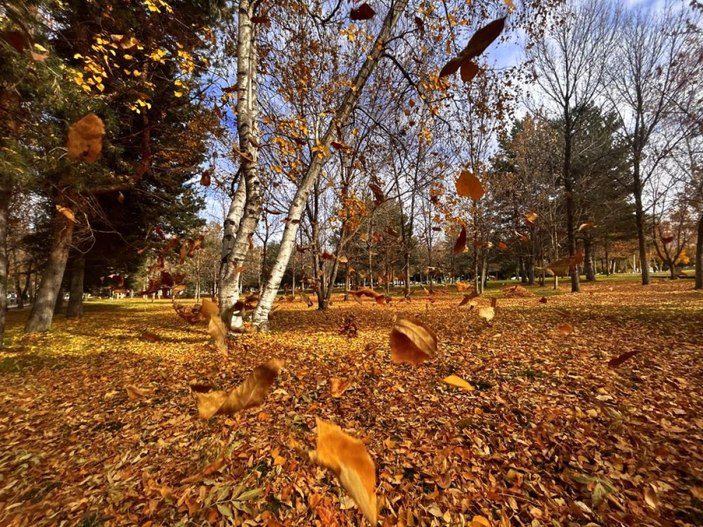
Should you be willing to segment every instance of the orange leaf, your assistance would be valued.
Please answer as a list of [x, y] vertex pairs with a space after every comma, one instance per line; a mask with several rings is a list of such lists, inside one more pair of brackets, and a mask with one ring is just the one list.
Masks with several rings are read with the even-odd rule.
[[202, 300], [200, 312], [207, 317], [215, 317], [219, 315], [219, 308], [218, 304], [211, 300], [204, 298]]
[[375, 465], [362, 441], [343, 432], [340, 427], [317, 418], [317, 441], [316, 450], [310, 453], [311, 460], [332, 470], [346, 490], [372, 525], [377, 525], [377, 502], [375, 494], [376, 482]]
[[466, 391], [473, 391], [476, 389], [463, 379], [455, 375], [450, 375], [442, 380], [443, 383], [459, 388]]
[[558, 326], [558, 328], [559, 332], [563, 335], [568, 335], [572, 333], [574, 328], [571, 324], [567, 323], [563, 323]]
[[534, 224], [538, 218], [538, 214], [532, 211], [530, 211], [523, 214], [527, 222], [531, 224]]
[[222, 353], [227, 353], [227, 344], [226, 342], [227, 330], [222, 319], [218, 316], [211, 316], [208, 325], [208, 333], [210, 334], [214, 341], [216, 349]]
[[508, 245], [504, 242], [503, 241], [499, 241], [498, 245], [498, 249], [502, 251], [504, 251], [508, 249]]
[[205, 393], [195, 393], [199, 415], [205, 420], [215, 415], [232, 415], [239, 411], [260, 405], [284, 365], [282, 360], [273, 359], [255, 368], [251, 375], [241, 384], [228, 392], [224, 391], [216, 391]]
[[332, 397], [337, 398], [341, 396], [351, 385], [351, 381], [347, 380], [348, 381], [335, 377], [330, 379], [330, 388]]
[[458, 56], [449, 61], [441, 70], [439, 76], [441, 77], [452, 74], [458, 70], [460, 66], [483, 53], [488, 46], [499, 36], [504, 27], [505, 21], [505, 17], [494, 20], [480, 29], [472, 36], [467, 45]]
[[203, 172], [201, 176], [200, 183], [201, 185], [206, 187], [210, 186], [211, 182], [211, 171], [212, 170], [208, 169]]
[[578, 227], [578, 231], [585, 231], [590, 229], [594, 227], [593, 223], [587, 222], [588, 223], [583, 223]]
[[202, 471], [195, 475], [186, 478], [181, 480], [181, 484], [195, 483], [206, 477], [210, 476], [220, 471], [220, 470], [224, 465], [226, 461], [225, 457], [223, 456], [218, 458], [214, 461], [207, 465]]
[[483, 186], [477, 177], [467, 170], [462, 170], [459, 177], [456, 182], [456, 189], [458, 194], [463, 197], [468, 197], [476, 201], [480, 200], [485, 193]]
[[70, 221], [74, 223], [76, 223], [76, 221], [75, 216], [73, 212], [70, 208], [59, 205], [56, 205], [56, 210], [63, 215]]
[[148, 396], [153, 394], [154, 389], [143, 388], [139, 388], [134, 385], [126, 385], [125, 387], [129, 400], [136, 400], [140, 398]]
[[438, 340], [436, 334], [427, 326], [419, 321], [404, 319], [399, 319], [396, 323], [391, 332], [390, 336], [391, 358], [393, 363], [409, 363], [415, 365], [419, 364], [433, 357], [437, 351]]
[[465, 226], [462, 226], [462, 228], [458, 238], [457, 239], [454, 246], [453, 251], [454, 255], [460, 254], [466, 252], [467, 248], [466, 244], [467, 238], [467, 234]]

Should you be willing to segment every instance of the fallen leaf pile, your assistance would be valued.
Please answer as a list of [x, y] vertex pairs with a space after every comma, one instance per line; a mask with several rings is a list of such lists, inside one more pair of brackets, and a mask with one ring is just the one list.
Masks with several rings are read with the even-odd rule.
[[[22, 336], [23, 313], [9, 310], [9, 348], [0, 359], [0, 525], [207, 525], [327, 526], [368, 525], [377, 513], [379, 526], [654, 525], [700, 525], [703, 514], [703, 348], [703, 297], [684, 282], [657, 282], [645, 289], [634, 283], [606, 282], [584, 285], [579, 296], [544, 288], [528, 288], [535, 296], [507, 298], [499, 288], [474, 299], [477, 309], [457, 308], [464, 294], [451, 287], [445, 295], [413, 294], [413, 301], [387, 304], [344, 302], [336, 295], [330, 313], [307, 309], [304, 303], [281, 303], [269, 334], [243, 334], [230, 341], [226, 356], [208, 345], [203, 325], [190, 325], [174, 314], [170, 301], [88, 301], [83, 320], [57, 318], [50, 334]], [[217, 416], [201, 420], [194, 397], [211, 394]], [[396, 351], [422, 364], [393, 363], [390, 335], [397, 330]], [[498, 309], [489, 325], [478, 316], [478, 308], [490, 307], [490, 298], [498, 298]], [[340, 332], [341, 322], [352, 315], [356, 330], [354, 339]], [[564, 323], [573, 329], [567, 336], [558, 328]]]

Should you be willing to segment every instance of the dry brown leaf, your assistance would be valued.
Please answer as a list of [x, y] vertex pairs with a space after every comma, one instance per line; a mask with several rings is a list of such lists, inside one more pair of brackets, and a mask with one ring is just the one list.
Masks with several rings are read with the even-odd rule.
[[503, 241], [499, 241], [498, 244], [498, 249], [502, 251], [504, 251], [508, 249], [508, 245], [504, 242]]
[[136, 400], [140, 398], [149, 396], [153, 394], [154, 390], [150, 388], [140, 388], [134, 385], [127, 385], [124, 387], [129, 400]]
[[461, 80], [464, 82], [470, 82], [479, 72], [479, 68], [474, 62], [469, 60], [461, 64], [460, 71]]
[[613, 359], [608, 362], [608, 366], [612, 368], [616, 367], [620, 365], [631, 358], [639, 354], [643, 350], [635, 350], [633, 351], [626, 352]]
[[358, 21], [371, 19], [376, 15], [375, 11], [368, 3], [364, 3], [358, 7], [351, 10], [350, 15], [350, 20], [358, 20]]
[[472, 519], [469, 525], [469, 527], [492, 527], [491, 523], [486, 517], [478, 515], [475, 515]]
[[219, 316], [211, 316], [208, 325], [208, 332], [214, 340], [215, 348], [222, 353], [227, 353], [227, 344], [226, 340], [227, 334], [227, 329]]
[[332, 397], [337, 398], [341, 396], [352, 384], [350, 380], [345, 380], [335, 377], [330, 379], [330, 389]]
[[475, 389], [474, 387], [463, 379], [455, 375], [450, 375], [442, 380], [443, 383], [459, 388], [466, 391], [474, 391]]
[[414, 320], [402, 319], [398, 319], [390, 334], [391, 360], [395, 363], [408, 363], [416, 365], [421, 363], [433, 357], [437, 352], [438, 340], [436, 334], [427, 326], [421, 322]]
[[285, 363], [281, 360], [273, 359], [255, 368], [249, 377], [240, 385], [229, 391], [216, 391], [205, 393], [195, 393], [199, 415], [205, 420], [215, 415], [231, 415], [242, 410], [260, 405]]
[[317, 441], [316, 450], [310, 453], [310, 458], [315, 462], [332, 470], [364, 515], [372, 525], [376, 525], [378, 520], [377, 503], [375, 492], [376, 484], [376, 469], [375, 465], [362, 441], [351, 436], [342, 431], [340, 427], [317, 418]]
[[479, 179], [473, 174], [467, 170], [462, 170], [459, 177], [456, 182], [456, 189], [458, 194], [463, 197], [468, 197], [476, 201], [480, 200], [485, 193], [483, 186]]
[[494, 20], [480, 29], [472, 36], [467, 45], [460, 53], [459, 55], [449, 61], [441, 70], [439, 76], [441, 77], [455, 73], [462, 65], [483, 53], [488, 46], [499, 36], [504, 27], [505, 21], [505, 17]]
[[215, 302], [209, 299], [203, 298], [201, 304], [200, 312], [207, 317], [215, 317], [219, 316], [219, 305]]
[[594, 227], [593, 223], [589, 222], [584, 223], [580, 224], [577, 230], [580, 232], [581, 231], [585, 231], [590, 229]]
[[651, 509], [656, 510], [662, 505], [657, 494], [655, 487], [651, 484], [645, 488], [644, 493], [644, 498], [646, 503]]
[[102, 139], [105, 133], [103, 121], [94, 113], [90, 113], [73, 124], [69, 127], [68, 136], [67, 152], [70, 159], [88, 162], [93, 162], [100, 158], [102, 147]]
[[523, 214], [525, 218], [528, 223], [533, 224], [537, 221], [538, 217], [538, 214], [532, 211], [530, 211]]
[[453, 252], [455, 255], [463, 253], [467, 251], [467, 244], [466, 246], [467, 236], [466, 227], [462, 225], [462, 228], [453, 248]]
[[71, 209], [67, 207], [59, 205], [56, 205], [56, 210], [70, 221], [74, 223], [76, 223], [75, 215]]

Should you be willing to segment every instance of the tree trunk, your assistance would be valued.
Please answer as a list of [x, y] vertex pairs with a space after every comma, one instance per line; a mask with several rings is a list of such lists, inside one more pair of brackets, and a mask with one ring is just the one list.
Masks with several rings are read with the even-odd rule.
[[410, 295], [410, 253], [407, 249], [404, 254], [404, 263], [405, 267], [404, 278], [404, 297], [409, 299]]
[[[53, 317], [53, 312], [60, 291], [68, 257], [74, 227], [74, 223], [59, 212], [55, 212], [52, 221], [52, 229], [51, 248], [48, 261], [42, 275], [41, 281], [25, 328], [26, 333], [46, 331], [50, 328]], [[62, 205], [67, 207], [68, 203]]]
[[239, 184], [231, 203], [224, 224], [222, 250], [218, 280], [219, 284], [218, 290], [219, 296], [221, 317], [228, 323], [234, 308], [234, 304], [238, 301], [241, 292], [239, 280], [233, 279], [234, 271], [233, 267], [234, 263], [231, 259], [237, 233], [244, 208], [246, 195], [246, 183], [240, 174]]
[[[564, 183], [565, 195], [566, 221], [567, 236], [569, 255], [572, 259], [576, 256], [575, 218], [575, 206], [573, 180], [571, 170], [572, 142], [572, 123], [571, 119], [570, 108], [565, 107], [564, 136], [564, 155], [562, 175]], [[579, 272], [578, 265], [573, 265], [570, 270], [572, 292], [580, 292]]]
[[635, 202], [635, 217], [638, 240], [638, 244], [640, 263], [642, 285], [650, 285], [649, 262], [647, 252], [647, 245], [645, 229], [645, 217], [642, 200], [642, 190], [639, 175], [639, 167], [635, 163], [634, 172], [634, 177], [635, 181], [633, 185], [633, 191]]
[[695, 289], [703, 289], [703, 211], [699, 218], [698, 224], [696, 249], [695, 266]]
[[[267, 330], [268, 315], [276, 296], [283, 275], [295, 244], [295, 237], [298, 230], [298, 224], [303, 212], [307, 197], [323, 166], [330, 154], [318, 155], [314, 156], [308, 167], [306, 174], [301, 181], [288, 211], [288, 221], [285, 226], [277, 258], [253, 316], [253, 323], [262, 330]], [[391, 35], [393, 29], [408, 4], [408, 0], [399, 0], [391, 6], [385, 18], [379, 34], [362, 66], [356, 75], [349, 89], [346, 93], [320, 142], [322, 152], [330, 152], [330, 146], [337, 134], [337, 129], [346, 123], [358, 100], [367, 81], [379, 60]]]
[[8, 261], [7, 242], [8, 228], [9, 206], [12, 190], [11, 184], [7, 176], [3, 175], [0, 178], [0, 349], [3, 345], [6, 321], [8, 281]]
[[85, 264], [85, 255], [76, 250], [72, 263], [70, 288], [69, 299], [65, 317], [72, 318], [81, 317], [83, 313], [83, 298], [84, 286]]
[[592, 240], [590, 235], [586, 234], [584, 238], [584, 273], [588, 282], [595, 282], [594, 262], [592, 246]]

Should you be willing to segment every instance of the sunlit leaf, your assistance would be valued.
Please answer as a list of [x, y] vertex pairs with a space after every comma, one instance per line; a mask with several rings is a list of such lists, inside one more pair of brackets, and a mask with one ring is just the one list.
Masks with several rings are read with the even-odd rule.
[[376, 483], [376, 467], [363, 442], [343, 432], [340, 427], [317, 418], [317, 439], [316, 450], [310, 453], [311, 460], [330, 469], [339, 479], [342, 485], [371, 524], [375, 526], [377, 522], [377, 501], [375, 493]]
[[140, 388], [134, 385], [125, 385], [125, 390], [130, 401], [131, 400], [136, 400], [153, 394], [154, 390], [145, 388]]
[[473, 391], [476, 389], [467, 382], [459, 377], [455, 375], [450, 375], [442, 380], [443, 383], [459, 388], [466, 391]]
[[76, 220], [75, 215], [71, 209], [67, 207], [59, 205], [56, 205], [56, 210], [70, 221], [76, 224]]
[[462, 170], [459, 177], [456, 182], [456, 189], [458, 194], [463, 197], [468, 197], [476, 201], [480, 200], [485, 193], [485, 191], [481, 182], [477, 177], [467, 170]]
[[330, 378], [330, 389], [332, 397], [339, 398], [351, 385], [351, 380], [344, 380], [336, 377]]
[[200, 418], [207, 419], [215, 415], [231, 415], [239, 411], [260, 405], [280, 372], [284, 364], [282, 360], [273, 359], [255, 368], [249, 377], [237, 387], [229, 391], [216, 391], [205, 393], [194, 392]]
[[523, 214], [527, 222], [531, 224], [534, 224], [538, 218], [538, 214], [532, 211], [529, 211]]
[[398, 319], [393, 328], [390, 335], [391, 358], [393, 363], [407, 363], [415, 365], [419, 364], [433, 357], [437, 352], [438, 340], [435, 332], [423, 323], [416, 320], [402, 319]]

